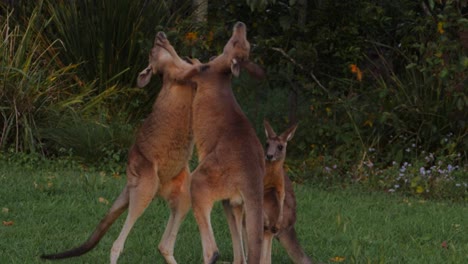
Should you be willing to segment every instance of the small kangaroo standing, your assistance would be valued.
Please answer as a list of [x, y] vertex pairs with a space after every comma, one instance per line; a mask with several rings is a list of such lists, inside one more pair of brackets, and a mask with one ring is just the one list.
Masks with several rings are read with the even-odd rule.
[[128, 208], [128, 214], [121, 232], [111, 249], [110, 262], [115, 264], [124, 246], [125, 241], [132, 227], [156, 195], [163, 197], [169, 204], [171, 211], [166, 228], [158, 248], [167, 263], [175, 264], [173, 250], [180, 224], [191, 207], [190, 196], [190, 175], [188, 163], [194, 146], [191, 124], [192, 116], [191, 110], [195, 92], [195, 84], [189, 79], [204, 68], [200, 63], [193, 65], [182, 60], [177, 54], [163, 32], [159, 32], [156, 36], [153, 47], [149, 55], [149, 65], [138, 75], [138, 86], [142, 87], [148, 84], [153, 74], [161, 74], [163, 81], [161, 90], [153, 106], [153, 111], [145, 120], [138, 132], [135, 141], [128, 154], [127, 171], [127, 183], [122, 192], [86, 242], [76, 248], [60, 253], [40, 256], [44, 259], [60, 259], [83, 255], [96, 246], [117, 218]]
[[264, 203], [263, 207], [264, 213], [264, 233], [262, 251], [262, 258], [260, 264], [271, 264], [271, 251], [273, 238], [276, 237], [287, 252], [295, 264], [308, 264], [313, 263], [299, 244], [294, 226], [296, 219], [296, 202], [292, 183], [284, 169], [284, 163], [286, 155], [287, 142], [291, 140], [297, 128], [297, 124], [293, 125], [280, 135], [278, 137], [266, 119], [264, 122], [266, 137], [265, 154], [266, 164], [265, 162], [266, 173], [264, 179]]

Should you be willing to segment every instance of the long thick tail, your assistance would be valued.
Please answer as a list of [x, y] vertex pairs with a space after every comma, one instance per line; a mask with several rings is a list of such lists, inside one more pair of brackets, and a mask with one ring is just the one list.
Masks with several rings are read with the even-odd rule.
[[103, 219], [102, 219], [97, 227], [88, 239], [81, 245], [77, 247], [67, 251], [55, 254], [45, 255], [40, 256], [43, 259], [47, 259], [52, 260], [61, 259], [79, 256], [85, 254], [96, 246], [111, 226], [120, 215], [128, 208], [129, 202], [129, 194], [128, 189], [126, 186]]
[[293, 226], [287, 230], [285, 230], [279, 234], [277, 238], [278, 238], [282, 246], [283, 246], [294, 263], [299, 264], [309, 264], [313, 263], [311, 259], [306, 254], [301, 246], [298, 241], [296, 232]]

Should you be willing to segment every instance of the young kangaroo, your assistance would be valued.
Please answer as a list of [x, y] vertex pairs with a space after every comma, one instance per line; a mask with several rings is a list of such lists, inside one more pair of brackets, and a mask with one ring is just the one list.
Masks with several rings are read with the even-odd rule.
[[264, 204], [263, 208], [265, 216], [265, 220], [262, 257], [262, 264], [271, 264], [271, 250], [273, 237], [277, 238], [285, 249], [295, 264], [308, 264], [312, 263], [310, 259], [305, 253], [298, 242], [294, 226], [296, 219], [296, 202], [291, 181], [284, 170], [284, 162], [286, 155], [287, 142], [292, 139], [298, 124], [291, 126], [278, 137], [267, 121], [264, 121], [265, 130], [267, 139], [265, 148], [266, 168], [266, 172], [264, 180]]
[[252, 126], [238, 104], [231, 88], [231, 75], [238, 76], [242, 67], [255, 77], [263, 77], [263, 72], [260, 67], [249, 61], [250, 45], [246, 38], [246, 25], [238, 21], [234, 26], [232, 36], [225, 46], [222, 54], [207, 63], [209, 67], [193, 78], [197, 83], [197, 90], [193, 105], [193, 130], [200, 163], [192, 175], [191, 193], [193, 210], [199, 229], [202, 240], [204, 263], [215, 263], [218, 257], [218, 250], [215, 240], [210, 220], [210, 215], [214, 202], [222, 200], [227, 217], [235, 250], [242, 259], [234, 259], [235, 264], [244, 262], [240, 241], [242, 237], [242, 212], [245, 207], [246, 221], [246, 226], [248, 234], [248, 263], [260, 263], [263, 229], [263, 215], [262, 211], [263, 197], [263, 177], [265, 172], [262, 146]]
[[[264, 190], [275, 189], [278, 202], [278, 214], [276, 217], [276, 226], [272, 228], [277, 228], [281, 224], [283, 216], [283, 207], [285, 198], [284, 177], [285, 173], [283, 168], [286, 151], [287, 142], [292, 138], [297, 127], [297, 125], [292, 126], [278, 137], [269, 124], [265, 119], [264, 123], [265, 131], [267, 138], [265, 153], [266, 163], [266, 174], [264, 180]], [[268, 225], [270, 220], [267, 214], [264, 222]]]
[[169, 204], [171, 210], [170, 217], [158, 248], [167, 263], [176, 263], [173, 254], [173, 250], [179, 227], [190, 207], [190, 176], [188, 164], [193, 148], [193, 139], [191, 127], [191, 110], [193, 99], [195, 94], [194, 83], [189, 81], [192, 76], [200, 71], [201, 65], [194, 66], [180, 59], [162, 31], [156, 35], [154, 45], [149, 55], [149, 66], [138, 75], [138, 86], [142, 87], [148, 84], [152, 74], [161, 74], [163, 79], [163, 85], [156, 101], [153, 106], [153, 111], [143, 123], [137, 134], [135, 142], [129, 151], [127, 167], [127, 184], [106, 215], [85, 243], [78, 247], [62, 253], [41, 256], [45, 259], [60, 259], [82, 255], [95, 247], [115, 220], [128, 208], [129, 212], [122, 230], [118, 238], [113, 245], [110, 256], [110, 263], [116, 263], [125, 241], [136, 220], [144, 211], [156, 194], [162, 196]]

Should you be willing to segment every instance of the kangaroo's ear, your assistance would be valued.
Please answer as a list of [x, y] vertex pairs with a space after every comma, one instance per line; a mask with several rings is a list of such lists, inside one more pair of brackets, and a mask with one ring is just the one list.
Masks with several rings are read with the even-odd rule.
[[240, 73], [241, 66], [238, 60], [234, 58], [233, 58], [231, 62], [231, 73], [236, 77], [238, 77]]
[[271, 138], [276, 137], [276, 134], [272, 128], [267, 120], [264, 120], [265, 133], [267, 138]]
[[137, 80], [137, 86], [141, 88], [142, 87], [146, 86], [149, 82], [151, 78], [152, 74], [152, 69], [151, 65], [148, 65], [148, 67], [144, 69], [144, 70], [139, 73]]
[[295, 124], [289, 128], [284, 132], [281, 134], [280, 138], [281, 138], [286, 141], [288, 141], [292, 139], [297, 128], [298, 124], [297, 123]]
[[249, 61], [244, 61], [246, 62], [243, 62], [242, 66], [249, 74], [251, 76], [255, 78], [260, 80], [265, 78], [265, 74], [264, 70], [260, 66], [253, 62]]

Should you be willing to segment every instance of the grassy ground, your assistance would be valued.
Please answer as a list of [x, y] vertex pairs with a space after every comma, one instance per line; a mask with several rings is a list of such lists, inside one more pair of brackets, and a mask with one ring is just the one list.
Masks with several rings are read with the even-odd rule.
[[[316, 186], [299, 185], [295, 187], [298, 202], [298, 216], [297, 227], [300, 239], [306, 251], [313, 259], [323, 263], [341, 262], [346, 263], [462, 263], [468, 259], [468, 209], [466, 203], [452, 203], [444, 201], [427, 201], [382, 193], [369, 193], [357, 187], [347, 189], [323, 190]], [[29, 166], [12, 166], [0, 161], [0, 263], [44, 263], [38, 258], [39, 254], [58, 252], [78, 245], [86, 239], [120, 192], [125, 183], [125, 176], [90, 172], [68, 168], [61, 164]], [[164, 263], [156, 248], [165, 226], [168, 210], [163, 201], [155, 200], [132, 229], [119, 263]], [[201, 248], [198, 230], [191, 212], [182, 226], [176, 246], [176, 257], [179, 263], [201, 263]], [[61, 261], [61, 263], [106, 263], [113, 243], [121, 229], [125, 217], [121, 217], [113, 226], [95, 249], [82, 257]], [[212, 214], [214, 229], [221, 255], [221, 261], [232, 261], [230, 237], [221, 207], [218, 203]], [[276, 242], [273, 251], [273, 263], [290, 263], [286, 254]]]

